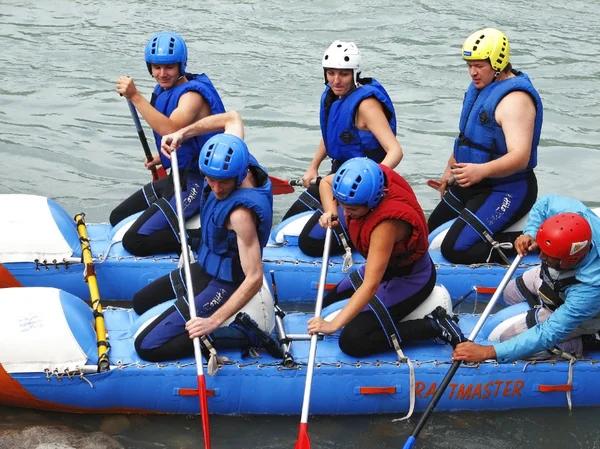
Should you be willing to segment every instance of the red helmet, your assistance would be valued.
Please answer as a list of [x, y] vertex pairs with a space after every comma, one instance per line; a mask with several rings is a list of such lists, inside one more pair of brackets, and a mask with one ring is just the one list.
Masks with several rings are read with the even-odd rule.
[[542, 223], [538, 230], [536, 238], [540, 250], [549, 256], [560, 260], [560, 267], [563, 269], [569, 269], [576, 265], [589, 251], [592, 235], [592, 231], [588, 222], [580, 215], [573, 213], [562, 213], [549, 218]]

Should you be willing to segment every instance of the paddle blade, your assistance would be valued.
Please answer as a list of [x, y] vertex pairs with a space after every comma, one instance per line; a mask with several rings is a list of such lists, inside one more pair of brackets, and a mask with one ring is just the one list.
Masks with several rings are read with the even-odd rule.
[[152, 177], [152, 181], [155, 182], [167, 176], [166, 172], [163, 166], [159, 164], [159, 166], [154, 167], [151, 169]]
[[0, 288], [22, 287], [21, 283], [2, 265], [0, 263]]
[[204, 445], [205, 449], [210, 449], [211, 447], [209, 419], [208, 411], [207, 394], [206, 384], [204, 375], [198, 375], [197, 378], [199, 399], [200, 401], [200, 408], [202, 423], [204, 438]]
[[307, 423], [300, 423], [299, 431], [298, 435], [298, 439], [295, 446], [294, 445], [294, 449], [310, 449], [311, 445], [310, 444], [310, 440], [308, 434], [307, 427]]
[[436, 190], [440, 190], [439, 189], [441, 186], [441, 182], [436, 180], [431, 179], [427, 181], [427, 186]]
[[288, 181], [272, 176], [269, 177], [272, 183], [272, 190], [274, 195], [294, 193], [294, 188], [290, 185]]

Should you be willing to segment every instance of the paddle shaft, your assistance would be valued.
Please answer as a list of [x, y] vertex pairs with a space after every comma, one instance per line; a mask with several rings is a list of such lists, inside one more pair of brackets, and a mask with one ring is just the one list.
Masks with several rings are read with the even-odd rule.
[[[289, 180], [288, 183], [290, 186], [297, 187], [301, 187], [304, 185], [302, 179], [297, 179], [293, 180]], [[309, 182], [310, 185], [318, 185], [320, 182], [322, 178], [320, 177], [316, 177], [318, 178], [312, 179]]]
[[[301, 418], [301, 423], [307, 424], [309, 410], [312, 382], [314, 367], [314, 363], [316, 356], [318, 334], [314, 333], [311, 337], [308, 363]], [[324, 250], [321, 269], [317, 296], [315, 310], [315, 317], [320, 317], [321, 313], [327, 273], [329, 260], [330, 245], [331, 241], [332, 229], [328, 226], [326, 233]]]
[[[176, 151], [171, 152], [173, 181], [175, 190], [176, 207], [181, 245], [181, 257], [183, 257], [187, 294], [190, 316], [192, 320], [197, 317], [195, 302], [195, 297], [191, 273], [186, 230], [185, 225], [181, 195], [181, 188], [177, 156]], [[198, 382], [198, 389], [204, 436], [205, 449], [210, 449], [210, 431], [208, 419], [208, 412], [207, 395], [200, 344], [200, 340], [197, 336], [193, 341], [194, 355], [196, 363]]]
[[[143, 129], [136, 109], [132, 102], [128, 99], [126, 99], [129, 109], [137, 131], [139, 139], [142, 145], [144, 153], [148, 162], [153, 162], [153, 156], [150, 149]], [[153, 181], [160, 179], [159, 173], [154, 165], [150, 170], [151, 170]]]
[[[435, 408], [462, 362], [460, 361], [455, 361], [442, 381], [438, 389], [428, 405], [415, 428], [403, 447], [403, 449], [410, 449], [414, 446], [416, 439], [420, 433], [429, 417]], [[495, 304], [518, 267], [523, 256], [517, 255], [501, 282], [497, 289], [488, 303], [468, 338], [471, 342], [475, 339], [486, 320], [490, 314]]]

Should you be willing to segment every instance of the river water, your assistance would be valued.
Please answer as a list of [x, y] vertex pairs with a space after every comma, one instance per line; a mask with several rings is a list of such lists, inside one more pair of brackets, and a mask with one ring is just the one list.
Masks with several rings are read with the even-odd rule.
[[[117, 76], [130, 75], [148, 98], [154, 85], [143, 60], [143, 47], [152, 32], [168, 28], [179, 32], [189, 44], [188, 71], [208, 73], [228, 108], [240, 111], [245, 121], [247, 140], [251, 150], [273, 175], [287, 179], [301, 177], [319, 142], [318, 105], [323, 86], [320, 63], [323, 52], [334, 39], [353, 40], [363, 52], [363, 76], [373, 76], [383, 83], [394, 101], [398, 117], [398, 137], [406, 156], [397, 170], [412, 184], [424, 209], [430, 212], [439, 200], [424, 182], [439, 176], [450, 153], [464, 91], [470, 80], [459, 52], [463, 39], [476, 29], [493, 25], [503, 30], [511, 40], [513, 65], [529, 73], [543, 100], [545, 117], [537, 172], [541, 193], [560, 193], [578, 198], [591, 205], [600, 205], [600, 186], [595, 180], [600, 167], [600, 90], [600, 21], [600, 3], [589, 1], [552, 2], [535, 0], [525, 3], [473, 0], [439, 1], [317, 0], [218, 0], [163, 2], [152, 0], [121, 2], [105, 0], [38, 0], [34, 2], [0, 0], [0, 62], [3, 68], [0, 89], [0, 151], [4, 168], [0, 181], [0, 193], [25, 193], [51, 196], [73, 214], [84, 210], [89, 221], [106, 221], [112, 208], [150, 178], [142, 164], [143, 154], [125, 102], [113, 89]], [[570, 414], [567, 409], [468, 414], [435, 414], [418, 441], [421, 448], [583, 447], [599, 447], [596, 410], [575, 410]], [[136, 417], [60, 415], [0, 408], [0, 431], [11, 431], [27, 425], [67, 424], [87, 431], [104, 430], [127, 448], [198, 448], [202, 436], [198, 417]], [[391, 417], [323, 417], [310, 420], [309, 428], [314, 448], [400, 448], [415, 423], [391, 423]], [[213, 447], [291, 447], [296, 439], [298, 417], [212, 417]], [[297, 195], [281, 195], [275, 201], [276, 217], [281, 217]]]

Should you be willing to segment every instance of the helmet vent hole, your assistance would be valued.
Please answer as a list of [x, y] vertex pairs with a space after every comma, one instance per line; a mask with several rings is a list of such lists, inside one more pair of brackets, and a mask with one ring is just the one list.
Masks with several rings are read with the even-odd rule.
[[345, 56], [344, 59], [344, 61], [349, 62], [350, 60], [349, 56]]
[[324, 59], [327, 60], [329, 59], [329, 55], [325, 55]]

